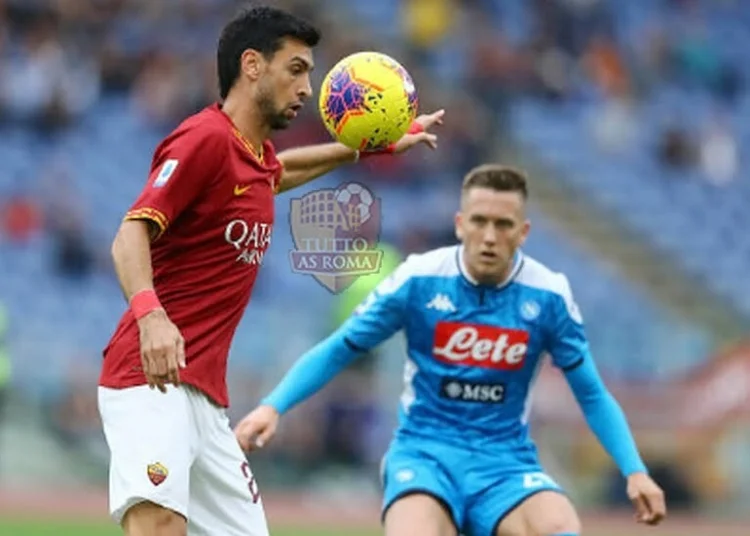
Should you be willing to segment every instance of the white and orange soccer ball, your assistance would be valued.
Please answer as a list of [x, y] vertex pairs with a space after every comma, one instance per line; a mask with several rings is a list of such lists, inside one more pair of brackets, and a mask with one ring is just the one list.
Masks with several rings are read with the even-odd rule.
[[411, 77], [404, 67], [391, 57], [377, 52], [359, 52], [343, 58], [327, 73], [320, 90], [319, 107], [323, 121], [327, 129], [336, 140], [355, 150], [374, 151], [383, 149], [399, 140], [407, 132], [417, 115], [418, 103], [417, 91]]

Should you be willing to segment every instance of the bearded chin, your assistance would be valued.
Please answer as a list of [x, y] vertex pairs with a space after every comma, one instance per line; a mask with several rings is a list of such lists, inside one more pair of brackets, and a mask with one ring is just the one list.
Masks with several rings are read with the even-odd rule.
[[266, 123], [272, 130], [282, 130], [287, 128], [291, 121], [285, 116], [283, 112], [279, 112], [275, 107], [273, 100], [270, 94], [264, 91], [259, 95], [258, 102], [259, 107]]
[[266, 118], [268, 124], [272, 130], [282, 130], [287, 128], [290, 124], [290, 120], [282, 114], [277, 113], [269, 116]]

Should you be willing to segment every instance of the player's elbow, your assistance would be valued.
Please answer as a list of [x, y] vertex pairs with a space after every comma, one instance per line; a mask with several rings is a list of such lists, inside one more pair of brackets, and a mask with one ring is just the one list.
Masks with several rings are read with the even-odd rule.
[[576, 397], [581, 408], [588, 414], [596, 411], [602, 407], [617, 404], [611, 393], [602, 385], [592, 386], [590, 388], [577, 392]]
[[579, 377], [570, 383], [574, 395], [580, 405], [584, 407], [598, 404], [608, 399], [611, 395], [603, 383], [593, 378], [581, 378]]
[[588, 360], [580, 366], [566, 372], [565, 375], [569, 385], [575, 397], [581, 406], [588, 406], [595, 405], [612, 398], [605, 384], [593, 366], [591, 360]]
[[125, 221], [120, 226], [112, 242], [110, 253], [113, 261], [116, 265], [125, 256], [128, 248], [128, 243], [132, 241], [128, 239], [130, 234], [131, 236], [133, 226], [131, 221]]
[[111, 245], [110, 252], [111, 257], [116, 266], [119, 260], [122, 256], [123, 246], [122, 225], [116, 233]]
[[134, 249], [139, 249], [143, 247], [149, 247], [151, 233], [148, 222], [140, 220], [127, 220], [122, 223], [114, 238], [110, 249], [110, 253], [115, 266], [125, 258], [132, 254]]

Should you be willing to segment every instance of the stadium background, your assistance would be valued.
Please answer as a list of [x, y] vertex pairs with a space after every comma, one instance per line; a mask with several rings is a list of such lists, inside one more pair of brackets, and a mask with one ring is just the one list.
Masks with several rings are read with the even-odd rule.
[[[325, 38], [316, 53], [315, 87], [339, 57], [368, 48], [393, 55], [409, 69], [418, 87], [422, 111], [448, 110], [437, 153], [422, 149], [398, 159], [374, 159], [277, 198], [278, 222], [255, 293], [231, 352], [232, 419], [250, 409], [299, 354], [333, 328], [365, 289], [359, 287], [335, 296], [309, 277], [291, 273], [288, 252], [294, 247], [288, 224], [290, 200], [311, 190], [354, 179], [368, 184], [382, 200], [382, 243], [401, 255], [454, 241], [451, 224], [461, 177], [474, 163], [489, 160], [522, 164], [531, 174], [533, 232], [526, 251], [570, 276], [603, 375], [627, 411], [647, 461], [666, 490], [674, 519], [653, 534], [748, 534], [750, 494], [750, 347], [744, 342], [750, 319], [749, 151], [750, 145], [750, 5], [740, 0], [378, 0], [275, 1], [320, 24]], [[143, 184], [156, 142], [180, 120], [215, 98], [214, 54], [218, 29], [240, 4], [227, 0], [0, 0], [0, 473], [0, 535], [65, 534], [64, 523], [104, 518], [107, 455], [96, 410], [95, 385], [102, 349], [125, 307], [109, 259], [109, 246], [121, 216]], [[321, 394], [288, 416], [274, 446], [252, 457], [274, 528], [292, 527], [290, 534], [377, 527], [378, 463], [392, 430], [400, 385], [401, 343], [396, 339], [372, 358], [346, 372]], [[550, 472], [570, 489], [594, 535], [636, 534], [616, 471], [593, 439], [557, 372], [547, 369], [540, 379], [533, 421], [540, 450]], [[312, 102], [290, 130], [275, 137], [278, 147], [328, 140]], [[70, 529], [71, 534], [110, 534], [106, 524]]]

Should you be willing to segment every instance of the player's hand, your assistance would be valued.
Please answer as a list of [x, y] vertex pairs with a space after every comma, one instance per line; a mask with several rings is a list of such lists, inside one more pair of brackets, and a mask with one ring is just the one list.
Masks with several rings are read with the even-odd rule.
[[404, 152], [421, 143], [424, 143], [433, 149], [437, 149], [437, 136], [429, 131], [432, 127], [443, 124], [443, 118], [445, 111], [441, 109], [431, 114], [421, 115], [414, 120], [422, 127], [423, 131], [413, 134], [405, 134], [395, 145], [394, 152], [398, 154]]
[[645, 473], [636, 473], [629, 476], [627, 480], [627, 493], [636, 510], [636, 518], [639, 523], [644, 523], [648, 525], [656, 525], [660, 523], [666, 515], [666, 510], [665, 497], [661, 488]]
[[162, 308], [151, 312], [138, 320], [141, 350], [141, 363], [150, 388], [158, 388], [161, 392], [166, 393], [166, 384], [171, 383], [177, 387], [180, 383], [179, 369], [186, 367], [184, 340], [178, 329], [170, 320]]
[[243, 418], [235, 428], [235, 435], [243, 451], [248, 452], [257, 448], [261, 448], [269, 442], [275, 434], [280, 416], [276, 409], [270, 406], [265, 405], [261, 405]]

